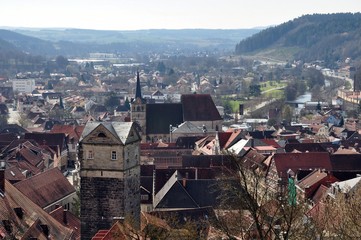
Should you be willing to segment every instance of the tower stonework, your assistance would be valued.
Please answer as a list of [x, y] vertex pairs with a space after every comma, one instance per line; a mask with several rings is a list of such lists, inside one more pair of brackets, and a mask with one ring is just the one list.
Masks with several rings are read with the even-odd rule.
[[81, 227], [81, 239], [91, 239], [100, 229], [109, 229], [115, 221], [121, 219], [130, 220], [136, 229], [140, 224], [140, 182], [139, 147], [140, 137], [135, 128], [134, 123], [128, 122], [88, 122], [85, 127], [79, 145], [80, 175], [80, 187], [81, 207], [80, 211]]

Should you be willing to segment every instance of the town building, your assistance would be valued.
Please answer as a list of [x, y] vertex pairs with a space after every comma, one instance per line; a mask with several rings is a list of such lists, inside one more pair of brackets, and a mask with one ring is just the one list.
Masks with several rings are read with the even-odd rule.
[[14, 92], [25, 93], [31, 93], [36, 89], [35, 80], [33, 79], [13, 79], [11, 80], [13, 89]]

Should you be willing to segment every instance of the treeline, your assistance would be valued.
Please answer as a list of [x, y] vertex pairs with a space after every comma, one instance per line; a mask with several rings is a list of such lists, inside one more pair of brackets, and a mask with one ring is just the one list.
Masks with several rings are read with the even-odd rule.
[[331, 62], [346, 57], [359, 58], [361, 51], [360, 39], [361, 37], [361, 13], [339, 13], [335, 14], [320, 14], [306, 15], [280, 25], [266, 29], [248, 38], [241, 41], [236, 45], [235, 54], [243, 54], [263, 50], [267, 48], [290, 47], [297, 47], [301, 50], [295, 54], [295, 58], [309, 60], [323, 59], [327, 62]]

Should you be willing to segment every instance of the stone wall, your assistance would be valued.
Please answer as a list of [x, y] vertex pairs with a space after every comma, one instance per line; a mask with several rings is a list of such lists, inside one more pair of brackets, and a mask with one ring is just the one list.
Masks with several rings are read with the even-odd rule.
[[81, 180], [81, 217], [81, 239], [87, 240], [92, 238], [98, 230], [103, 229], [110, 229], [110, 228], [114, 222], [113, 218], [125, 217], [124, 204], [124, 180], [113, 178], [94, 178], [82, 177]]

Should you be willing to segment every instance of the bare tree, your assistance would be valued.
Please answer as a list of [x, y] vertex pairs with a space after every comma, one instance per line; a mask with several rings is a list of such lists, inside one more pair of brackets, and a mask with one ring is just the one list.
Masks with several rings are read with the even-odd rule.
[[[295, 189], [278, 188], [268, 180], [268, 170], [262, 162], [254, 162], [250, 159], [239, 158], [234, 156], [234, 165], [235, 175], [231, 177], [226, 175], [220, 182], [224, 191], [220, 196], [222, 209], [217, 214], [215, 225], [219, 228], [231, 239], [236, 237], [242, 239], [259, 239], [263, 240], [274, 239], [304, 239], [309, 234], [308, 226], [310, 223], [305, 222], [305, 213], [307, 209], [307, 205], [296, 200]], [[291, 187], [295, 187], [293, 183], [289, 182]], [[232, 181], [225, 181], [225, 179], [232, 179]]]

